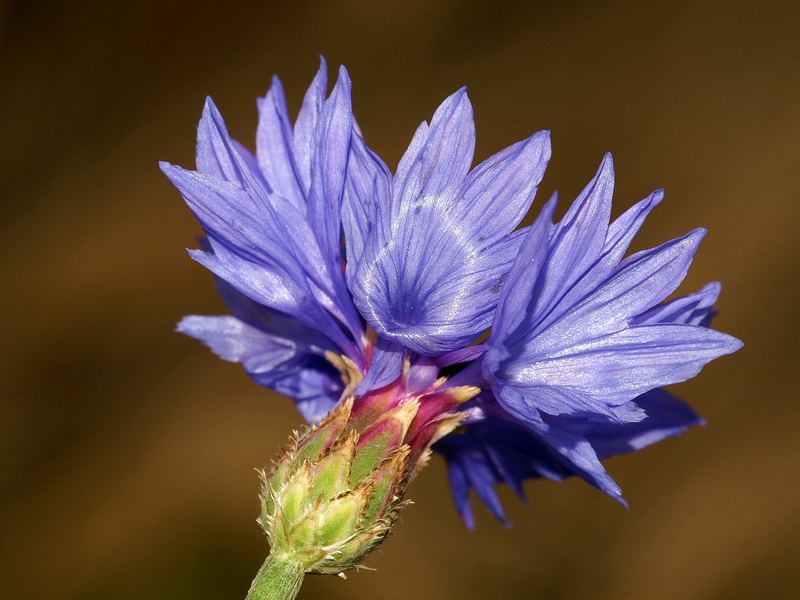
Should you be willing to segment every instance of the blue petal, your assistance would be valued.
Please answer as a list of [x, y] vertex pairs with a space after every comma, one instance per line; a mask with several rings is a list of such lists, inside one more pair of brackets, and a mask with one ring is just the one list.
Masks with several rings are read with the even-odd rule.
[[531, 319], [542, 319], [556, 303], [599, 257], [604, 247], [609, 221], [614, 183], [613, 165], [611, 155], [606, 154], [595, 176], [579, 195], [557, 226], [551, 241], [548, 259], [542, 271], [533, 309], [530, 316]]
[[610, 224], [608, 229], [603, 249], [602, 268], [597, 264], [593, 265], [592, 271], [599, 271], [603, 273], [608, 273], [610, 268], [615, 267], [620, 261], [651, 211], [662, 202], [664, 195], [663, 190], [657, 189], [646, 198], [631, 207]]
[[325, 351], [342, 352], [339, 348], [333, 344], [330, 339], [316, 330], [303, 325], [296, 319], [271, 309], [242, 294], [233, 286], [225, 280], [217, 278], [216, 283], [217, 291], [234, 317], [248, 325], [257, 329], [288, 340], [295, 339], [302, 346], [315, 355], [324, 356]]
[[[249, 157], [243, 156], [229, 136], [221, 116], [210, 98], [206, 104], [200, 126], [199, 156], [203, 156], [204, 172], [191, 172], [163, 163], [162, 168], [182, 194], [208, 234], [214, 253], [193, 253], [193, 256], [222, 278], [226, 278], [242, 292], [258, 302], [296, 317], [302, 322], [322, 330], [359, 361], [360, 351], [355, 340], [360, 340], [360, 321], [345, 288], [340, 266], [336, 258], [323, 253], [315, 231], [303, 212], [283, 197], [273, 193]], [[350, 330], [349, 340], [338, 323], [347, 323]], [[318, 170], [321, 178], [325, 169]]]
[[[622, 444], [640, 445], [675, 433], [692, 422], [678, 401], [665, 400], [660, 413], [648, 394], [659, 395], [651, 390], [694, 377], [708, 361], [737, 350], [742, 343], [732, 337], [697, 325], [707, 325], [719, 289], [709, 285], [698, 293], [659, 305], [683, 280], [704, 232], [699, 230], [657, 247], [622, 258], [648, 213], [662, 200], [660, 189], [608, 225], [613, 175], [609, 157], [558, 225], [551, 226], [552, 205], [547, 205], [531, 228], [501, 294], [483, 362], [483, 375], [491, 384], [498, 403], [559, 456], [571, 470], [610, 495], [622, 499], [616, 485], [605, 472], [597, 457], [620, 449]], [[620, 435], [613, 443], [603, 435], [612, 436], [613, 431]], [[595, 439], [606, 444], [592, 449]], [[668, 422], [660, 427], [659, 414]]]
[[531, 429], [514, 422], [510, 417], [493, 414], [483, 420], [466, 425], [460, 431], [442, 439], [433, 448], [446, 459], [451, 487], [457, 507], [468, 528], [474, 528], [474, 518], [469, 502], [469, 490], [475, 489], [479, 497], [502, 523], [507, 523], [502, 507], [493, 491], [493, 486], [502, 483], [509, 485], [521, 499], [525, 499], [523, 483], [526, 479], [544, 477], [553, 480], [560, 480], [570, 475], [579, 474], [580, 470], [543, 442]]
[[[541, 441], [557, 455], [563, 463], [568, 465], [571, 472], [579, 476], [605, 493], [622, 502], [622, 493], [619, 487], [604, 469], [591, 445], [584, 437], [573, 433], [559, 424], [556, 420], [548, 418], [539, 411], [537, 398], [508, 387], [501, 390], [498, 400], [502, 407], [520, 423], [526, 426]], [[569, 409], [563, 411], [566, 415], [574, 411]]]
[[177, 331], [200, 340], [221, 358], [228, 361], [245, 363], [251, 359], [263, 363], [281, 364], [295, 355], [293, 341], [282, 338], [275, 338], [255, 328], [232, 316], [193, 316], [184, 317], [178, 325]]
[[311, 183], [308, 198], [308, 209], [307, 216], [310, 227], [315, 233], [326, 265], [332, 280], [332, 299], [341, 312], [340, 318], [347, 326], [354, 339], [359, 340], [362, 328], [361, 319], [352, 302], [342, 268], [341, 234], [342, 228], [342, 206], [353, 123], [351, 108], [351, 88], [349, 76], [345, 68], [340, 67], [338, 80], [330, 96], [324, 103], [314, 133], [314, 145], [311, 167]]
[[[547, 426], [548, 432], [544, 435], [514, 419], [511, 415], [491, 410], [485, 419], [469, 424], [438, 442], [434, 447], [447, 461], [451, 487], [457, 506], [469, 529], [474, 527], [474, 519], [469, 503], [469, 492], [472, 487], [469, 473], [474, 468], [485, 474], [487, 463], [491, 465], [493, 477], [492, 485], [506, 483], [524, 500], [523, 482], [528, 479], [542, 477], [553, 480], [559, 480], [571, 475], [580, 476], [620, 501], [619, 489], [608, 476], [597, 460], [641, 449], [651, 444], [679, 434], [692, 426], [702, 424], [702, 420], [685, 404], [670, 394], [660, 389], [649, 392], [635, 400], [647, 413], [647, 418], [635, 423], [621, 425], [613, 422], [572, 418], [559, 418], [558, 423], [563, 431], [553, 439], [553, 423]], [[580, 451], [559, 451], [559, 446], [563, 446], [568, 439], [568, 446], [579, 447]]]
[[350, 152], [350, 139], [352, 128], [351, 97], [351, 84], [346, 70], [341, 66], [338, 80], [330, 96], [324, 103], [314, 134], [314, 145], [311, 164], [311, 184], [308, 201], [308, 219], [319, 240], [326, 259], [337, 266], [341, 271], [341, 205], [348, 157]]
[[247, 297], [274, 310], [293, 316], [301, 322], [311, 323], [306, 319], [315, 317], [325, 319], [319, 306], [313, 300], [307, 288], [295, 282], [293, 278], [279, 268], [267, 269], [255, 262], [244, 259], [226, 249], [225, 245], [216, 242], [213, 238], [209, 238], [209, 244], [214, 249], [210, 252], [198, 250], [189, 250], [190, 256], [217, 276], [227, 282]]
[[488, 241], [510, 233], [516, 228], [529, 209], [544, 174], [551, 155], [549, 131], [541, 131], [499, 152], [479, 165], [468, 174], [460, 194], [461, 200], [455, 205], [453, 220], [463, 224], [465, 228], [472, 227], [471, 234]]
[[[323, 308], [336, 309], [337, 305], [320, 291], [315, 294], [309, 284], [309, 278], [318, 285], [330, 288], [323, 271], [307, 272], [303, 265], [319, 266], [321, 261], [312, 243], [303, 243], [309, 236], [307, 224], [286, 206], [279, 215], [267, 203], [259, 204], [251, 195], [231, 183], [208, 178], [201, 174], [165, 164], [161, 167], [181, 193], [206, 230], [213, 253], [197, 251], [191, 253], [193, 257], [219, 277], [228, 281], [243, 293], [261, 304], [294, 316], [311, 327], [316, 327], [334, 339], [345, 349], [351, 346], [330, 314]], [[292, 223], [291, 234], [287, 236], [287, 227], [279, 231], [282, 220], [284, 224]], [[272, 214], [273, 220], [267, 219], [266, 214]]]
[[232, 182], [223, 181], [164, 163], [161, 168], [179, 190], [198, 219], [212, 238], [248, 260], [282, 264], [286, 268], [293, 263], [292, 271], [304, 274], [323, 290], [329, 293], [332, 285], [313, 232], [302, 214], [280, 196], [261, 196], [258, 192], [244, 189]]
[[[601, 239], [575, 220], [585, 213], [588, 222], [597, 222], [597, 227], [603, 229], [608, 201], [606, 195], [597, 192], [611, 164], [604, 163], [595, 179], [547, 239], [545, 232], [552, 209], [544, 210], [531, 234], [531, 244], [535, 244], [537, 258], [532, 258], [533, 251], [523, 248], [511, 272], [498, 308], [491, 338], [487, 364], [490, 370], [499, 369], [499, 361], [512, 354], [520, 364], [533, 364], [539, 357], [559, 352], [575, 344], [624, 329], [634, 317], [651, 307], [674, 290], [683, 278], [704, 231], [700, 230], [651, 250], [636, 254], [614, 267], [647, 213], [660, 200], [660, 194], [655, 194], [623, 215]], [[586, 200], [594, 197], [603, 210], [592, 210]], [[587, 262], [586, 254], [595, 258]]]
[[652, 209], [656, 207], [663, 199], [663, 190], [656, 190], [652, 194], [629, 209], [619, 217], [609, 226], [601, 253], [588, 269], [558, 301], [557, 305], [552, 311], [549, 317], [550, 322], [560, 316], [585, 297], [592, 293], [617, 267], [630, 245], [633, 239]]
[[576, 386], [563, 384], [534, 384], [529, 386], [497, 386], [502, 405], [507, 409], [517, 414], [538, 416], [540, 412], [550, 415], [578, 415], [587, 420], [608, 421], [618, 423], [637, 422], [645, 418], [645, 413], [634, 404], [627, 400], [614, 403], [599, 399]]
[[256, 136], [256, 154], [260, 168], [272, 190], [288, 200], [299, 210], [305, 210], [305, 196], [295, 163], [293, 143], [293, 133], [289, 119], [283, 88], [279, 79], [274, 77], [270, 89], [264, 98], [258, 100], [259, 119]]
[[[467, 528], [471, 530], [475, 528], [475, 523], [474, 514], [471, 507], [469, 499], [469, 493], [472, 487], [468, 475], [468, 471], [470, 467], [469, 455], [464, 452], [465, 457], [461, 459], [453, 458], [447, 458], [447, 466], [448, 478], [456, 507], [464, 522]], [[454, 444], [453, 438], [444, 438], [448, 440], [446, 447], [444, 441], [440, 442], [442, 448], [453, 446]], [[459, 452], [459, 449], [454, 449], [454, 454]]]
[[631, 423], [621, 426], [612, 423], [602, 424], [595, 423], [585, 427], [585, 436], [595, 449], [598, 455], [603, 458], [638, 450], [670, 437], [678, 436], [691, 426], [703, 424], [703, 420], [686, 404], [671, 394], [661, 389], [656, 389], [638, 397], [634, 402], [647, 413], [647, 418], [637, 423]]
[[654, 324], [661, 323], [676, 323], [702, 326], [706, 326], [715, 313], [714, 305], [719, 297], [721, 286], [717, 281], [708, 284], [698, 292], [667, 302], [658, 305], [636, 317], [632, 321], [632, 325]]
[[315, 422], [321, 419], [339, 399], [343, 390], [341, 376], [323, 356], [326, 351], [341, 353], [339, 349], [326, 337], [292, 319], [252, 301], [223, 280], [217, 279], [217, 288], [226, 305], [237, 319], [257, 330], [267, 333], [272, 340], [294, 341], [296, 345], [296, 356], [280, 369], [258, 369], [245, 367], [253, 380], [262, 385], [292, 398], [306, 421]]
[[306, 93], [294, 127], [293, 140], [295, 163], [306, 197], [310, 189], [312, 157], [314, 153], [314, 133], [321, 113], [327, 90], [327, 65], [324, 57], [320, 57], [320, 66], [316, 75]]
[[656, 389], [637, 398], [636, 403], [647, 412], [647, 418], [635, 423], [620, 424], [608, 421], [586, 420], [579, 417], [562, 417], [532, 423], [517, 419], [491, 405], [486, 418], [462, 427], [460, 431], [440, 440], [433, 448], [446, 459], [451, 488], [460, 514], [470, 529], [474, 528], [474, 518], [469, 503], [469, 491], [477, 485], [484, 489], [480, 497], [489, 497], [491, 511], [505, 522], [502, 510], [495, 502], [496, 498], [486, 493], [486, 487], [506, 483], [524, 500], [523, 482], [527, 479], [542, 477], [558, 481], [570, 475], [577, 475], [624, 504], [619, 488], [608, 475], [598, 459], [634, 451], [682, 433], [688, 428], [703, 422], [691, 408], [664, 390]]
[[[538, 291], [538, 284], [548, 256], [549, 243], [553, 230], [552, 220], [558, 197], [555, 193], [542, 209], [533, 225], [529, 228], [512, 267], [499, 300], [494, 318], [490, 340], [505, 340], [513, 332], [518, 329], [529, 316], [532, 308], [532, 299]], [[489, 343], [490, 353], [496, 356], [498, 352], [504, 352], [503, 345]], [[496, 363], [498, 359], [490, 358], [491, 362]]]
[[370, 365], [365, 376], [356, 389], [356, 395], [363, 395], [375, 389], [383, 387], [396, 380], [401, 374], [404, 352], [402, 346], [379, 337], [374, 348]]
[[447, 461], [449, 479], [458, 511], [468, 528], [474, 528], [474, 517], [469, 502], [469, 491], [473, 488], [481, 500], [499, 521], [508, 524], [500, 501], [493, 488], [500, 479], [496, 466], [481, 444], [466, 436], [458, 435], [446, 437], [436, 445], [437, 450], [444, 455]]
[[[517, 267], [509, 277], [509, 286], [521, 287], [514, 281], [521, 279], [526, 282], [523, 293], [517, 290], [515, 305], [503, 308], [504, 318], [495, 322], [495, 329], [499, 324], [503, 331], [494, 333], [505, 336], [525, 320], [525, 329], [518, 336], [534, 337], [551, 325], [580, 302], [592, 294], [605, 282], [616, 267], [648, 213], [659, 203], [663, 195], [659, 190], [630, 209], [608, 227], [608, 221], [613, 183], [613, 170], [610, 155], [607, 155], [594, 178], [587, 186], [546, 241], [540, 233], [537, 251], [540, 255], [532, 269], [526, 256], [519, 256]], [[550, 218], [552, 210], [548, 208], [540, 217]], [[507, 299], [500, 304], [509, 304]]]
[[367, 147], [358, 129], [354, 127], [351, 139], [350, 154], [342, 206], [342, 223], [345, 236], [348, 280], [351, 280], [362, 260], [367, 240], [375, 232], [379, 211], [388, 211], [390, 206], [391, 184], [391, 174], [381, 159]]
[[490, 325], [495, 304], [507, 272], [519, 248], [521, 235], [510, 236], [489, 246], [481, 247], [466, 243], [458, 247], [454, 232], [432, 236], [421, 225], [428, 222], [433, 227], [448, 227], [441, 214], [427, 207], [418, 214], [418, 226], [408, 229], [402, 239], [393, 239], [380, 249], [368, 253], [350, 283], [354, 299], [362, 315], [381, 336], [394, 340], [423, 355], [436, 355], [457, 349], [469, 343]]
[[430, 127], [420, 127], [398, 166], [394, 190], [395, 203], [399, 206], [417, 204], [421, 199], [434, 198], [443, 203], [449, 203], [455, 200], [472, 163], [475, 139], [475, 134], [472, 108], [466, 93], [466, 89], [462, 88], [443, 102], [434, 114]]
[[[741, 347], [741, 342], [731, 336], [702, 327], [670, 324], [639, 326], [570, 346], [548, 355], [540, 355], [533, 359], [514, 359], [507, 362], [500, 376], [503, 380], [519, 389], [540, 386], [563, 387], [607, 405], [618, 406], [651, 389], [684, 381], [695, 376], [706, 363], [720, 356], [734, 352]], [[573, 412], [568, 403], [563, 402], [564, 412]], [[539, 407], [552, 414], [552, 404]]]
[[442, 365], [437, 361], [425, 357], [420, 357], [409, 366], [408, 370], [404, 373], [404, 386], [407, 392], [412, 393], [428, 391], [435, 383], [439, 376]]
[[229, 135], [223, 120], [211, 98], [207, 97], [204, 106], [202, 116], [197, 128], [196, 165], [199, 172], [209, 177], [225, 181], [236, 182], [241, 184], [243, 180], [242, 168], [243, 158], [238, 150], [244, 147], [240, 145], [235, 145]]
[[476, 360], [486, 351], [486, 344], [477, 344], [459, 349], [436, 358], [435, 363], [438, 367], [443, 368], [451, 366], [459, 363], [463, 363]]
[[474, 145], [473, 115], [464, 89], [447, 99], [435, 114], [430, 127], [421, 126], [400, 164], [394, 181], [392, 201], [388, 203], [377, 194], [376, 217], [370, 220], [372, 233], [364, 247], [364, 255], [350, 281], [355, 302], [364, 317], [379, 334], [423, 355], [436, 356], [464, 347], [489, 326], [501, 287], [523, 240], [524, 233], [513, 231], [524, 214], [541, 179], [550, 154], [549, 137], [544, 131], [495, 155], [467, 175]]
[[[287, 323], [274, 314], [270, 321], [263, 320], [263, 328], [257, 328], [233, 316], [206, 317], [202, 316], [187, 316], [178, 324], [178, 331], [202, 341], [223, 359], [241, 363], [249, 376], [261, 385], [271, 388], [294, 399], [305, 418], [310, 421], [317, 420], [327, 412], [338, 399], [342, 389], [342, 384], [339, 375], [320, 355], [323, 349], [315, 345], [319, 337], [312, 331], [302, 332], [299, 327]], [[291, 337], [285, 337], [287, 327], [291, 328]], [[267, 328], [274, 325], [273, 331]]]
[[547, 445], [551, 448], [569, 465], [569, 469], [576, 475], [627, 507], [627, 504], [623, 497], [621, 488], [607, 472], [600, 461], [595, 450], [588, 440], [565, 429], [542, 420], [541, 422], [532, 424], [545, 437]]
[[252, 375], [255, 382], [273, 389], [279, 393], [294, 399], [300, 413], [308, 423], [316, 423], [323, 419], [338, 401], [343, 390], [340, 374], [327, 362], [314, 356], [298, 366], [294, 372], [279, 373], [265, 373], [261, 375]]
[[531, 357], [559, 351], [574, 344], [626, 328], [634, 317], [653, 306], [675, 290], [685, 276], [694, 254], [705, 233], [705, 230], [696, 230], [685, 236], [667, 243], [657, 248], [640, 253], [623, 262], [604, 282], [585, 296], [580, 302], [565, 309], [560, 319], [533, 317], [533, 326], [529, 329], [516, 332], [512, 342], [519, 345], [521, 356]]
[[241, 143], [233, 139], [230, 139], [231, 145], [236, 151], [244, 164], [263, 186], [267, 190], [271, 189], [262, 175], [257, 159], [253, 153]]
[[419, 159], [423, 150], [428, 142], [430, 131], [430, 127], [428, 123], [423, 121], [416, 130], [409, 145], [398, 164], [393, 181], [393, 194], [389, 214], [388, 222], [397, 217], [399, 213], [400, 204], [396, 190], [402, 187], [408, 179], [412, 177], [412, 170], [419, 171]]

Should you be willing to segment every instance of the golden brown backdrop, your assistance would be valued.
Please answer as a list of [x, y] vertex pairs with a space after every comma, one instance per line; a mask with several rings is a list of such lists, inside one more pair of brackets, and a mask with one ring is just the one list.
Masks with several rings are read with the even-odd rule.
[[356, 111], [372, 145], [394, 165], [419, 120], [429, 117], [440, 100], [465, 82], [475, 103], [480, 158], [537, 129], [551, 128], [555, 153], [540, 198], [556, 188], [571, 198], [592, 175], [604, 151], [614, 151], [618, 176], [617, 211], [662, 185], [668, 196], [644, 230], [639, 246], [655, 244], [701, 224], [711, 229], [686, 284], [688, 290], [714, 278], [725, 282], [717, 326], [746, 340], [744, 351], [712, 365], [678, 391], [703, 413], [709, 426], [638, 454], [609, 461], [632, 506], [628, 512], [582, 483], [530, 483], [527, 506], [503, 493], [515, 526], [505, 530], [480, 509], [478, 531], [465, 532], [452, 508], [442, 465], [437, 460], [413, 487], [413, 505], [389, 543], [368, 563], [379, 572], [308, 580], [302, 598], [648, 598], [799, 598], [800, 594], [800, 428], [797, 292], [800, 107], [800, 5], [796, 2], [645, 3], [531, 2], [512, 5], [447, 2], [126, 2], [21, 0], [1, 8], [0, 121], [2, 336], [0, 439], [0, 597], [19, 599], [241, 599], [267, 549], [256, 524], [256, 474], [300, 421], [290, 402], [252, 385], [237, 366], [221, 362], [197, 343], [172, 332], [181, 314], [221, 311], [208, 275], [183, 253], [199, 229], [155, 165], [158, 158], [192, 165], [194, 127], [206, 93], [214, 96], [237, 138], [253, 140], [256, 96], [264, 93], [271, 73], [281, 73], [295, 108], [321, 53], [351, 69]]

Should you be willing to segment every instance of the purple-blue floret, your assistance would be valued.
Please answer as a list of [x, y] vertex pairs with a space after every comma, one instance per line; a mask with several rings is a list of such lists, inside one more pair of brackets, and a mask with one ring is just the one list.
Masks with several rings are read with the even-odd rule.
[[[611, 221], [614, 169], [610, 154], [558, 223], [554, 223], [556, 196], [543, 205], [531, 226], [520, 226], [530, 208], [551, 156], [549, 132], [537, 132], [472, 167], [476, 124], [465, 88], [452, 95], [418, 128], [394, 172], [368, 147], [352, 113], [349, 75], [343, 66], [332, 92], [327, 91], [327, 67], [323, 61], [292, 124], [279, 79], [259, 102], [255, 154], [231, 138], [216, 106], [208, 98], [198, 128], [196, 170], [188, 170], [165, 163], [160, 165], [203, 227], [205, 242], [190, 255], [213, 273], [230, 315], [184, 317], [177, 330], [204, 342], [222, 359], [241, 363], [253, 381], [293, 398], [306, 421], [317, 422], [345, 393], [368, 394], [404, 377], [421, 389], [441, 376], [449, 377], [445, 386], [470, 385], [482, 390], [465, 404], [463, 425], [433, 446], [445, 458], [457, 508], [469, 527], [475, 523], [469, 500], [471, 490], [503, 522], [506, 517], [493, 488], [504, 482], [522, 497], [524, 480], [539, 477], [558, 480], [574, 474], [623, 503], [621, 490], [600, 463], [605, 457], [637, 450], [702, 422], [691, 408], [661, 388], [693, 378], [708, 361], [739, 349], [741, 341], [709, 328], [721, 286], [714, 282], [691, 294], [669, 300], [682, 282], [705, 231], [699, 228], [654, 248], [629, 254], [628, 248], [650, 212], [663, 200], [659, 189]], [[356, 387], [349, 388], [332, 356], [346, 358], [363, 377]]]

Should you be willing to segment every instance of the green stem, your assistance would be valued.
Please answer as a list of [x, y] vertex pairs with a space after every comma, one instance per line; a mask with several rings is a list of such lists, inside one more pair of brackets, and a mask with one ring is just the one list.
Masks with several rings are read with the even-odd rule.
[[304, 576], [304, 569], [301, 564], [284, 556], [270, 554], [263, 564], [255, 578], [248, 593], [246, 600], [293, 600], [299, 592]]

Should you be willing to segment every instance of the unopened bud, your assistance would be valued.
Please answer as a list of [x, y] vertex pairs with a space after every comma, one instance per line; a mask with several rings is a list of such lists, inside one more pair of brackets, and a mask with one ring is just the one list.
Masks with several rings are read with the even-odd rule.
[[261, 523], [269, 538], [273, 553], [288, 557], [302, 564], [308, 573], [334, 574], [358, 567], [367, 554], [385, 538], [404, 504], [402, 499], [409, 476], [409, 446], [403, 441], [419, 404], [414, 401], [405, 402], [385, 414], [362, 433], [347, 425], [353, 403], [351, 398], [340, 403], [324, 421], [301, 436], [294, 438], [277, 462], [271, 475], [263, 474], [262, 507]]
[[[435, 379], [424, 389], [408, 389], [404, 376], [392, 384], [357, 398], [345, 397], [323, 421], [301, 435], [295, 434], [269, 474], [263, 473], [261, 524], [269, 537], [272, 553], [302, 566], [307, 573], [339, 574], [346, 570], [359, 567], [361, 562], [389, 533], [402, 507], [408, 503], [404, 498], [408, 482], [427, 462], [432, 444], [458, 426], [464, 417], [459, 407], [480, 392], [478, 388], [466, 386], [445, 387], [446, 378]], [[348, 389], [357, 385], [361, 373], [345, 358], [332, 355], [328, 359], [340, 369]]]

